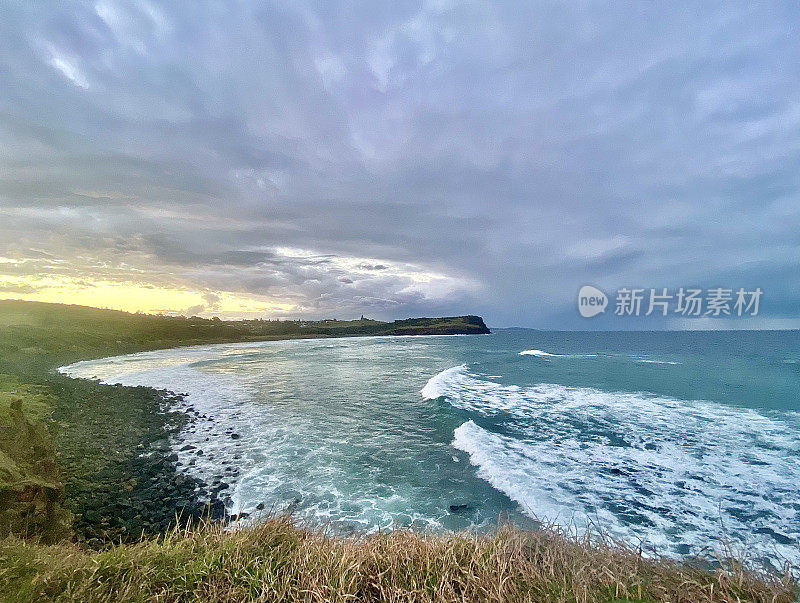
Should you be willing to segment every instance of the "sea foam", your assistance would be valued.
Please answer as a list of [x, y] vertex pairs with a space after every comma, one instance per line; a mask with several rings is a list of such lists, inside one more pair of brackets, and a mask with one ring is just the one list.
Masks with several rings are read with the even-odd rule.
[[592, 358], [598, 356], [595, 354], [556, 354], [536, 349], [526, 350], [519, 352], [519, 356], [533, 356], [541, 358]]
[[500, 384], [469, 372], [464, 364], [434, 375], [422, 395], [440, 397], [474, 416], [455, 430], [453, 445], [468, 454], [480, 477], [515, 501], [532, 517], [585, 527], [592, 523], [627, 541], [669, 556], [699, 553], [704, 545], [719, 546], [724, 539], [762, 560], [800, 562], [800, 518], [795, 485], [800, 481], [800, 426], [792, 419], [771, 418], [751, 409], [707, 401], [687, 401], [639, 393], [615, 392], [545, 383], [527, 387]]

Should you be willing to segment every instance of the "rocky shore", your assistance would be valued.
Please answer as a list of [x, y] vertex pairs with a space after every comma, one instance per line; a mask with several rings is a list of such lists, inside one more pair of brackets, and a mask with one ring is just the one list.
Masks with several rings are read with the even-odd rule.
[[191, 427], [192, 422], [204, 419], [179, 394], [142, 387], [126, 387], [58, 377], [53, 384], [59, 392], [59, 402], [54, 413], [56, 437], [65, 490], [65, 503], [74, 516], [72, 527], [77, 539], [93, 547], [101, 547], [111, 542], [129, 542], [138, 540], [141, 536], [162, 533], [176, 525], [184, 526], [205, 517], [225, 521], [231, 519], [227, 514], [229, 480], [236, 472], [229, 459], [220, 465], [223, 473], [206, 483], [182, 471], [171, 442], [180, 430]]

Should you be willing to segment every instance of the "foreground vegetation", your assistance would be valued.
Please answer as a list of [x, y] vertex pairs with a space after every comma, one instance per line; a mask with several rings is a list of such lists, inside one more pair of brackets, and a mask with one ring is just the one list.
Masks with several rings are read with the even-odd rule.
[[189, 601], [468, 601], [669, 601], [673, 602], [740, 601], [791, 603], [798, 590], [788, 579], [754, 573], [735, 565], [713, 571], [669, 561], [643, 559], [636, 551], [603, 540], [578, 539], [551, 529], [529, 533], [505, 527], [492, 535], [425, 536], [402, 531], [360, 538], [337, 538], [298, 528], [287, 518], [277, 518], [251, 528], [229, 531], [207, 524], [133, 544], [115, 546], [98, 553], [68, 544], [43, 546], [10, 539], [0, 543], [0, 596], [10, 601]]
[[[224, 493], [180, 475], [166, 438], [190, 419], [172, 409], [175, 395], [150, 389], [113, 386], [61, 376], [54, 368], [78, 360], [188, 344], [345, 335], [486, 332], [481, 318], [416, 319], [387, 323], [367, 320], [306, 322], [228, 321], [148, 316], [72, 306], [0, 301], [0, 601], [224, 600], [357, 600], [702, 601], [794, 601], [798, 587], [787, 577], [763, 573], [732, 563], [713, 567], [641, 558], [637, 552], [604, 540], [576, 539], [553, 529], [533, 533], [507, 529], [483, 537], [422, 535], [405, 532], [354, 539], [335, 538], [295, 527], [289, 519], [272, 519], [257, 527], [225, 532], [220, 523], [203, 523], [199, 518], [218, 513]], [[198, 493], [212, 504], [198, 502]]]

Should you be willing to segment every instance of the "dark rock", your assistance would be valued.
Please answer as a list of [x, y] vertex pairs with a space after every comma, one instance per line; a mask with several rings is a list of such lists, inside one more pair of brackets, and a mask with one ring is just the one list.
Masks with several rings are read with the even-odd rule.
[[225, 518], [225, 506], [223, 502], [218, 499], [214, 499], [208, 503], [208, 514], [212, 520], [217, 520]]
[[465, 511], [469, 510], [470, 506], [467, 504], [463, 503], [459, 503], [457, 504], [452, 504], [449, 506], [449, 510], [454, 513], [464, 512]]
[[232, 433], [230, 437], [235, 440], [240, 439], [241, 436], [237, 433]]

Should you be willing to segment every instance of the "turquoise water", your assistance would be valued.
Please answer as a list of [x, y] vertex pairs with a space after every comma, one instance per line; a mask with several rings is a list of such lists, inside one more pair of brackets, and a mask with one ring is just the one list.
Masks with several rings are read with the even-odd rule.
[[[186, 401], [202, 415], [173, 443], [183, 470], [208, 480], [223, 478], [230, 484], [230, 510], [254, 513], [259, 503], [276, 510], [291, 509], [298, 517], [344, 532], [405, 527], [455, 530], [491, 527], [504, 520], [535, 527], [535, 518], [584, 528], [591, 523], [645, 550], [673, 556], [704, 554], [726, 542], [746, 550], [754, 561], [800, 562], [800, 332], [666, 332], [562, 333], [513, 329], [482, 336], [329, 339], [220, 345], [166, 350], [80, 363], [62, 369], [72, 375], [169, 389], [187, 394]], [[204, 451], [181, 450], [187, 443]]]

